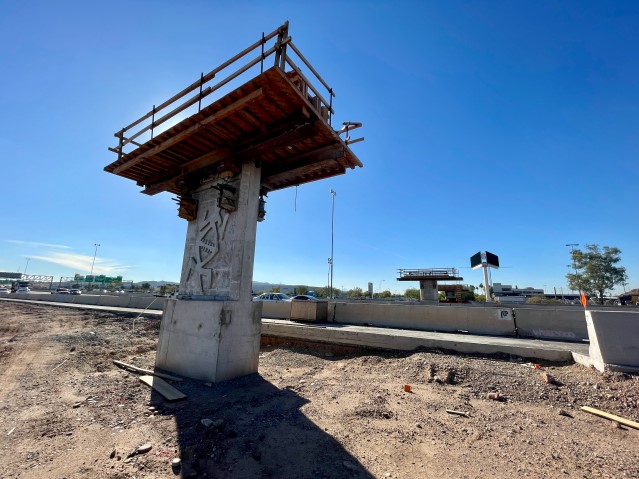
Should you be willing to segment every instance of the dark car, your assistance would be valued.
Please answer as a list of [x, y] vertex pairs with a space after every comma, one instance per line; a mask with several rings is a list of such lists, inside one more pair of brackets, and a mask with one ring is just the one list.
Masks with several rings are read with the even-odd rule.
[[306, 295], [297, 295], [293, 297], [292, 296], [291, 301], [320, 301], [317, 297]]

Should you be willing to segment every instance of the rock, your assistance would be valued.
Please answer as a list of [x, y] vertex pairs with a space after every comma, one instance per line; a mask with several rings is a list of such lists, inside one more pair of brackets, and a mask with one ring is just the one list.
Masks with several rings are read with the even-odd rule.
[[72, 408], [78, 408], [80, 407], [82, 403], [80, 402], [75, 402], [77, 403], [73, 404]]
[[171, 467], [175, 469], [179, 468], [181, 465], [181, 459], [179, 458], [174, 458], [171, 463]]
[[544, 381], [549, 384], [557, 384], [557, 380], [550, 374], [546, 372], [541, 372], [541, 376]]
[[562, 409], [559, 409], [558, 412], [559, 415], [572, 418], [574, 417], [569, 413], [566, 411]]
[[70, 348], [70, 352], [74, 352], [76, 349], [76, 347], [74, 346]]
[[450, 369], [452, 370], [449, 370], [446, 376], [445, 381], [448, 384], [455, 384], [456, 382], [456, 372], [454, 369]]
[[140, 446], [136, 449], [136, 453], [139, 454], [143, 454], [147, 453], [152, 449], [152, 445], [149, 443], [147, 443]]
[[201, 422], [204, 426], [208, 428], [209, 427], [213, 424], [214, 421], [208, 418], [205, 418], [201, 420]]
[[420, 428], [420, 429], [422, 428], [422, 424], [420, 423], [416, 423], [415, 426], [416, 428]]
[[110, 455], [109, 458], [111, 459], [115, 458], [116, 454], [116, 450], [113, 450]]
[[503, 401], [505, 400], [505, 396], [504, 396], [500, 393], [496, 392], [492, 392], [487, 394], [487, 399], [489, 399], [497, 401]]
[[153, 406], [149, 406], [151, 407], [148, 407], [148, 410], [152, 412], [156, 411], [157, 409], [157, 408]]

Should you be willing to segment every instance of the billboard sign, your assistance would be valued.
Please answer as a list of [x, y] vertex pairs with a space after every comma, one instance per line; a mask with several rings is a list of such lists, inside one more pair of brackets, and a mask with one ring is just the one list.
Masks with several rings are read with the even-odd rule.
[[477, 252], [477, 253], [470, 257], [470, 261], [471, 267], [474, 270], [482, 267], [482, 257], [481, 252]]
[[498, 256], [487, 251], [486, 252], [486, 264], [489, 266], [496, 267], [494, 268], [499, 268], [499, 261]]

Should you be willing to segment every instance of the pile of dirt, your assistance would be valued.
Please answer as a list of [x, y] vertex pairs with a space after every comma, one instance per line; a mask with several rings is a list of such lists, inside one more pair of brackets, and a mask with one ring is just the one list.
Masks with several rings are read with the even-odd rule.
[[639, 377], [622, 374], [603, 375], [577, 365], [534, 364], [520, 358], [483, 358], [438, 352], [342, 354], [328, 347], [266, 346], [260, 353], [260, 374], [214, 385], [188, 380], [172, 384], [189, 397], [169, 403], [140, 382], [137, 375], [114, 366], [114, 359], [152, 370], [160, 319], [0, 301], [0, 472], [1, 478], [158, 478], [173, 477], [246, 478], [441, 477], [446, 478], [639, 477], [639, 432], [580, 411], [583, 404], [639, 421]]

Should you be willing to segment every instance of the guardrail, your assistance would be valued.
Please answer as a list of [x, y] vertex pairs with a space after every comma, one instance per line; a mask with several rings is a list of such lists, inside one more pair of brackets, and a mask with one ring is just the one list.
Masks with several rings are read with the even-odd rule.
[[[274, 65], [285, 72], [295, 72], [293, 81], [310, 102], [318, 117], [330, 125], [334, 112], [332, 103], [335, 93], [292, 42], [291, 38], [288, 34], [288, 21], [267, 35], [262, 34], [262, 38], [216, 68], [206, 74], [202, 73], [199, 79], [160, 105], [154, 105], [150, 111], [113, 135], [119, 139], [118, 146], [108, 149], [118, 154], [118, 159], [128, 152], [124, 149], [142, 146], [142, 142], [152, 139], [161, 125], [170, 126], [167, 122], [197, 104], [197, 113], [203, 108], [203, 100], [207, 97], [259, 65], [261, 74], [264, 70], [265, 60], [272, 56], [274, 60]], [[228, 72], [231, 66], [236, 65], [258, 49], [259, 54], [218, 82], [213, 84], [213, 80], [224, 71]], [[315, 79], [326, 91], [323, 95], [298, 65], [298, 61], [305, 66]], [[290, 53], [294, 53], [296, 60]]]
[[458, 270], [455, 268], [433, 268], [431, 269], [398, 269], [398, 272], [401, 278], [405, 277], [418, 276], [458, 276]]

